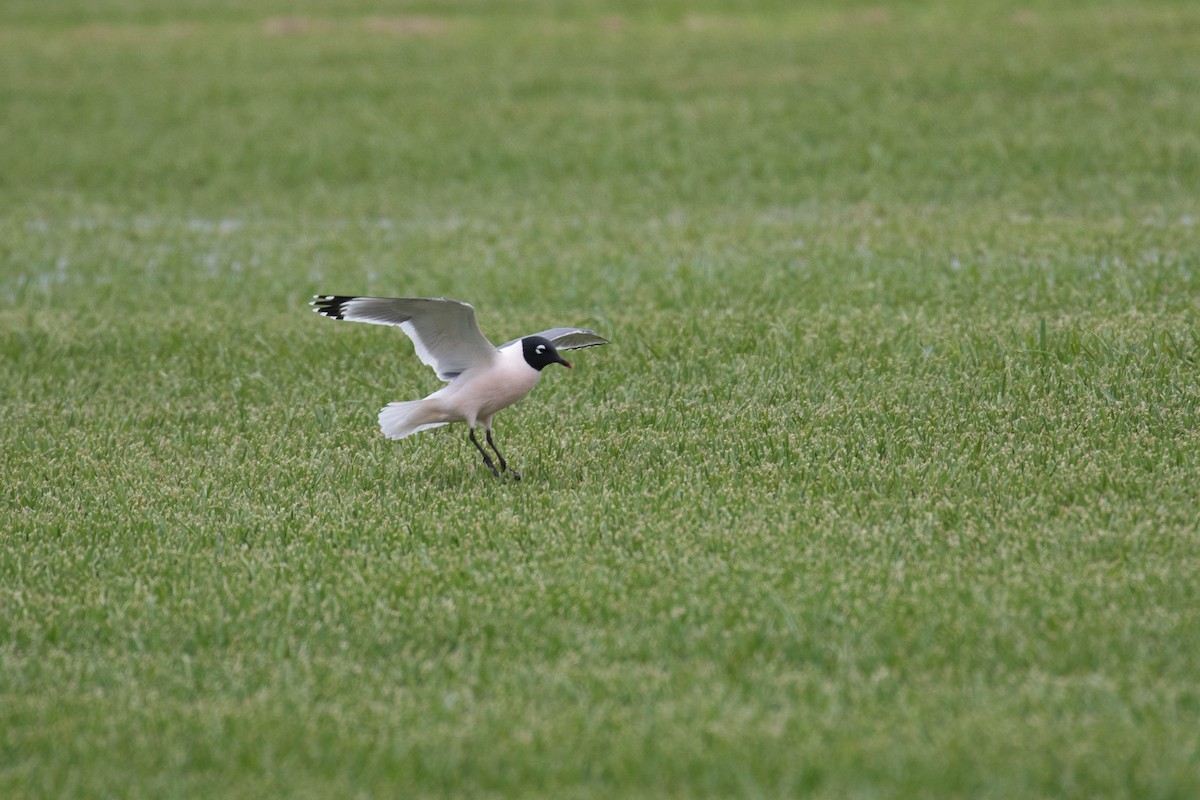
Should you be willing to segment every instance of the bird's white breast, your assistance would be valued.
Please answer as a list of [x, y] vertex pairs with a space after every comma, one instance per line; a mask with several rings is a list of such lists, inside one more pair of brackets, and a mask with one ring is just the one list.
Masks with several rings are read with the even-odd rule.
[[527, 395], [537, 383], [540, 373], [527, 364], [520, 346], [499, 351], [493, 362], [485, 367], [474, 368], [464, 373], [439, 393], [446, 404], [450, 406], [470, 424], [479, 419], [487, 419], [498, 411], [518, 401]]

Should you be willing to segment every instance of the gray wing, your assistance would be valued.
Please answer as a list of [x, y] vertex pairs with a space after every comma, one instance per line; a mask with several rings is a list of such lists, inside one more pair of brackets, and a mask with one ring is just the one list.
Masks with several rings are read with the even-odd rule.
[[468, 369], [490, 363], [498, 351], [480, 332], [473, 307], [469, 304], [444, 298], [399, 298], [317, 295], [311, 303], [317, 313], [334, 319], [397, 326], [413, 341], [417, 356], [425, 364], [433, 368], [441, 380], [450, 381]]
[[[540, 336], [549, 340], [559, 350], [572, 350], [601, 345], [609, 344], [609, 341], [601, 337], [595, 331], [570, 327], [558, 327], [528, 335], [533, 336]], [[522, 337], [505, 343], [498, 349], [503, 349], [521, 341]]]

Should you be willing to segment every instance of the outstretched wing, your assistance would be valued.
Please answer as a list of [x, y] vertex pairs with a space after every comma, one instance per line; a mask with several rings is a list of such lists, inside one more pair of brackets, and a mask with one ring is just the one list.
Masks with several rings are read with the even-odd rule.
[[469, 304], [444, 298], [394, 298], [350, 296], [317, 295], [311, 303], [317, 313], [334, 319], [397, 326], [413, 341], [418, 358], [425, 364], [433, 368], [441, 380], [450, 381], [468, 369], [490, 363], [498, 351], [480, 332], [473, 307]]
[[[590, 330], [568, 327], [558, 327], [530, 335], [546, 338], [560, 351], [571, 350], [601, 345], [609, 344], [609, 341]], [[505, 343], [498, 349], [504, 349], [521, 341], [522, 337]]]

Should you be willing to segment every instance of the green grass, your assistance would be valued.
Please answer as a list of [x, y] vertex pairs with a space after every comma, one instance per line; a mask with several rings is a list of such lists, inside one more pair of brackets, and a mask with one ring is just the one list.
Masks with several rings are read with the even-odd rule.
[[[0, 797], [1193, 797], [1200, 793], [1200, 328], [1200, 58], [1200, 8], [1186, 1], [814, 5], [690, 3], [271, 3], [11, 1], [0, 10]], [[378, 407], [437, 387], [398, 331], [322, 321], [304, 305], [313, 292], [445, 295], [471, 301], [495, 342], [560, 323], [594, 326], [614, 345], [584, 352], [497, 420], [498, 442], [526, 480], [498, 483], [477, 461], [460, 425], [389, 443], [373, 424]]]

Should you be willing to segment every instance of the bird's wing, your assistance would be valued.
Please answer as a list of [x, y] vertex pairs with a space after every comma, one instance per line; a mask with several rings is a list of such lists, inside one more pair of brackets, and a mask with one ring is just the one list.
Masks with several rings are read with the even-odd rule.
[[[607, 344], [610, 342], [591, 330], [568, 327], [558, 327], [528, 335], [542, 337], [547, 339], [559, 350], [571, 350]], [[521, 341], [522, 337], [505, 343], [498, 349], [504, 349]]]
[[498, 351], [478, 329], [474, 308], [469, 304], [444, 298], [399, 298], [317, 295], [311, 303], [317, 313], [335, 319], [398, 326], [413, 341], [418, 358], [425, 364], [433, 368], [441, 380], [450, 381], [468, 369], [490, 363]]

